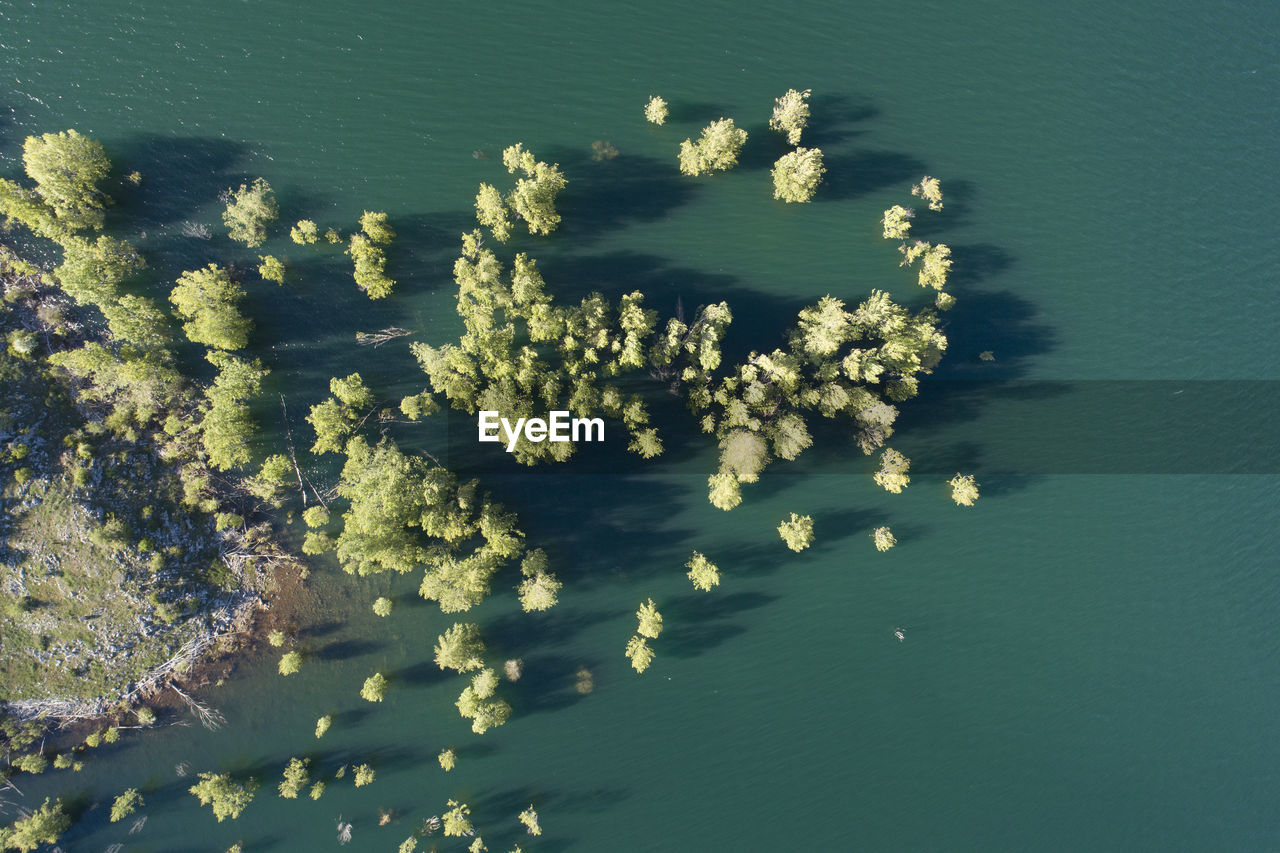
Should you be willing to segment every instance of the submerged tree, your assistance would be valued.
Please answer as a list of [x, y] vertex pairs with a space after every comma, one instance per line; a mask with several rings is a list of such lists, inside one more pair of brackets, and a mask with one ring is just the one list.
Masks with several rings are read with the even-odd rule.
[[443, 828], [443, 834], [447, 837], [461, 837], [474, 833], [474, 827], [469, 819], [470, 809], [468, 805], [450, 799], [446, 804], [450, 807], [442, 814]]
[[813, 527], [813, 521], [811, 516], [800, 516], [795, 513], [791, 513], [790, 518], [780, 523], [778, 527], [779, 535], [790, 550], [797, 552], [803, 551], [810, 546], [814, 538]]
[[97, 187], [110, 171], [110, 164], [100, 143], [73, 130], [27, 137], [24, 144], [23, 157], [26, 174], [36, 182], [36, 192], [42, 201], [49, 206], [62, 224], [70, 230], [102, 229], [104, 204], [110, 199]]
[[472, 731], [481, 735], [490, 728], [503, 725], [511, 715], [511, 706], [503, 700], [494, 696], [499, 680], [493, 669], [485, 668], [473, 676], [471, 685], [464, 689], [456, 703], [461, 717], [472, 719]]
[[318, 228], [315, 222], [311, 220], [299, 220], [290, 232], [290, 237], [293, 242], [300, 245], [308, 245], [315, 244], [319, 239], [319, 233]]
[[384, 698], [388, 680], [382, 673], [378, 672], [366, 679], [363, 684], [360, 693], [361, 697], [370, 702], [381, 702]]
[[668, 105], [666, 101], [658, 96], [651, 96], [644, 109], [644, 114], [647, 121], [653, 124], [660, 126], [664, 124], [668, 116]]
[[245, 296], [244, 288], [232, 281], [226, 270], [210, 263], [205, 269], [182, 272], [169, 296], [179, 317], [184, 320], [183, 330], [190, 341], [217, 349], [230, 350], [244, 349], [248, 342], [248, 335], [253, 323], [239, 313], [238, 306]]
[[643, 673], [651, 663], [655, 655], [645, 639], [637, 635], [633, 635], [628, 642], [624, 653], [629, 659], [633, 668], [637, 673]]
[[525, 612], [544, 611], [556, 605], [558, 593], [562, 585], [555, 575], [547, 570], [547, 557], [543, 549], [534, 549], [527, 553], [521, 563], [521, 571], [523, 578], [517, 589], [522, 608]]
[[294, 674], [300, 671], [302, 660], [302, 653], [296, 650], [291, 650], [283, 655], [278, 664], [278, 670], [280, 675], [287, 676]]
[[776, 99], [769, 127], [778, 132], [786, 134], [788, 143], [796, 146], [800, 141], [802, 133], [807, 124], [810, 113], [808, 101], [812, 90], [800, 92], [791, 88], [782, 96]]
[[332, 715], [325, 715], [317, 719], [315, 730], [315, 737], [318, 739], [323, 737], [331, 727], [333, 720]]
[[663, 619], [656, 606], [652, 598], [642, 603], [636, 614], [638, 622], [637, 632], [644, 637], [655, 639], [661, 634], [663, 627]]
[[438, 637], [434, 649], [436, 665], [442, 669], [452, 669], [462, 674], [483, 667], [484, 645], [480, 637], [478, 625], [470, 623], [456, 623]]
[[705, 556], [694, 550], [692, 557], [686, 565], [689, 570], [688, 575], [695, 588], [704, 591], [709, 591], [720, 583], [720, 575], [717, 566], [709, 561]]
[[821, 149], [799, 148], [782, 156], [773, 166], [774, 198], [790, 203], [810, 201], [814, 195], [825, 171]]
[[385, 274], [386, 259], [384, 251], [363, 233], [357, 233], [352, 235], [347, 252], [354, 262], [354, 278], [359, 288], [372, 299], [384, 298], [392, 292], [396, 282]]
[[881, 456], [880, 466], [873, 476], [875, 482], [887, 491], [897, 494], [902, 492], [908, 485], [910, 478], [908, 474], [910, 464], [910, 460], [901, 453], [891, 448], [886, 448]]
[[503, 162], [510, 173], [522, 172], [524, 176], [518, 180], [516, 186], [506, 199], [507, 204], [518, 217], [524, 220], [531, 234], [540, 235], [549, 234], [557, 228], [562, 219], [555, 209], [556, 199], [559, 193], [568, 183], [558, 166], [538, 161], [531, 152], [524, 150], [522, 143], [517, 143], [503, 151]]
[[358, 788], [370, 784], [375, 780], [376, 772], [372, 767], [367, 764], [362, 764], [357, 766], [353, 769], [354, 777], [354, 786]]
[[877, 550], [883, 552], [887, 551], [894, 547], [897, 542], [896, 538], [892, 533], [889, 527], [886, 526], [876, 527], [871, 535]]
[[440, 765], [445, 772], [450, 772], [456, 765], [457, 758], [456, 753], [452, 748], [448, 748], [439, 752], [438, 761]]
[[924, 251], [918, 278], [920, 286], [933, 288], [938, 291], [944, 286], [952, 266], [950, 247], [944, 244], [929, 245]]
[[227, 818], [236, 819], [247, 805], [253, 800], [258, 786], [253, 779], [244, 784], [237, 783], [227, 774], [199, 773], [199, 782], [189, 788], [190, 793], [196, 796], [201, 805], [210, 805], [215, 816], [219, 822]]
[[747, 132], [736, 127], [732, 118], [723, 118], [705, 127], [697, 143], [687, 138], [681, 145], [679, 157], [681, 173], [694, 176], [732, 169], [737, 163], [739, 154], [747, 138]]
[[136, 788], [129, 788], [114, 799], [109, 818], [112, 823], [117, 822], [135, 813], [138, 808], [144, 805], [144, 800]]
[[386, 597], [379, 597], [372, 603], [372, 609], [375, 614], [381, 617], [388, 617], [391, 613], [393, 609], [393, 604], [392, 600]]
[[486, 183], [481, 183], [475, 202], [477, 220], [482, 225], [489, 228], [493, 237], [500, 242], [506, 242], [511, 233], [511, 222], [508, 208], [499, 191], [493, 186]]
[[261, 263], [258, 268], [259, 275], [266, 281], [272, 281], [281, 285], [284, 283], [286, 275], [286, 268], [282, 261], [271, 255], [260, 256]]
[[942, 193], [939, 180], [926, 175], [919, 184], [913, 186], [911, 191], [913, 196], [919, 197], [926, 201], [930, 210], [939, 211], [943, 210]]
[[228, 228], [230, 238], [251, 248], [259, 246], [266, 240], [266, 228], [277, 220], [279, 211], [273, 190], [264, 179], [258, 178], [250, 185], [242, 184], [237, 190], [229, 191], [229, 200], [222, 216], [224, 223]]
[[0, 849], [13, 849], [25, 853], [36, 850], [41, 844], [56, 844], [60, 835], [70, 827], [72, 819], [65, 813], [60, 799], [55, 801], [46, 798], [41, 806], [24, 817], [14, 822], [11, 826], [0, 828]]
[[227, 353], [214, 351], [207, 354], [207, 360], [220, 370], [213, 383], [206, 388], [199, 429], [202, 446], [212, 467], [222, 470], [247, 463], [250, 459], [249, 443], [257, 429], [247, 402], [260, 393], [262, 381], [268, 373], [257, 359], [250, 362]]
[[538, 815], [531, 804], [527, 809], [523, 810], [518, 816], [518, 820], [526, 827], [526, 830], [529, 835], [538, 836], [542, 834]]
[[948, 482], [952, 491], [952, 498], [957, 505], [964, 506], [973, 506], [979, 496], [978, 485], [973, 475], [962, 475], [958, 473]]
[[309, 759], [300, 759], [295, 757], [291, 759], [283, 774], [283, 780], [278, 786], [279, 795], [283, 798], [296, 799], [300, 792], [309, 784]]
[[911, 220], [914, 216], [914, 211], [899, 205], [895, 205], [884, 211], [882, 222], [883, 228], [883, 235], [884, 239], [906, 240], [910, 232]]

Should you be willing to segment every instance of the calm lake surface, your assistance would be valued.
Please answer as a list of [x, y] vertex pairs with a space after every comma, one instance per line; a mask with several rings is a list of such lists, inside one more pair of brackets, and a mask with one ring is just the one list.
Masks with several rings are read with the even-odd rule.
[[[273, 654], [246, 662], [222, 688], [201, 694], [227, 717], [222, 731], [177, 725], [100, 750], [82, 771], [23, 780], [27, 805], [58, 793], [86, 811], [63, 850], [222, 851], [240, 839], [251, 852], [337, 849], [337, 821], [353, 824], [352, 850], [390, 851], [451, 798], [467, 801], [488, 849], [541, 851], [886, 850], [1276, 850], [1279, 844], [1280, 485], [1276, 431], [1280, 188], [1276, 164], [1280, 7], [1273, 3], [595, 3], [515, 4], [68, 2], [0, 2], [0, 173], [17, 176], [24, 136], [73, 127], [101, 139], [119, 170], [144, 175], [108, 217], [147, 254], [157, 296], [181, 270], [219, 259], [257, 260], [224, 238], [217, 192], [260, 174], [276, 187], [284, 223], [305, 217], [349, 231], [362, 209], [386, 210], [400, 237], [389, 253], [397, 294], [374, 304], [355, 290], [345, 256], [291, 245], [284, 227], [263, 250], [286, 257], [300, 281], [250, 287], [255, 342], [305, 444], [305, 409], [325, 396], [328, 377], [359, 370], [386, 401], [423, 386], [405, 341], [358, 349], [353, 334], [399, 324], [432, 344], [458, 336], [450, 270], [478, 182], [506, 185], [499, 152], [517, 140], [567, 171], [562, 228], [548, 239], [516, 238], [501, 255], [530, 251], [559, 295], [642, 290], [663, 313], [726, 298], [735, 312], [729, 355], [775, 347], [798, 309], [828, 293], [855, 303], [876, 287], [917, 304], [924, 299], [877, 223], [924, 173], [941, 177], [947, 209], [917, 226], [955, 251], [948, 358], [905, 411], [893, 445], [914, 459], [912, 487], [897, 497], [878, 489], [842, 430], [828, 430], [797, 464], [776, 463], [728, 515], [705, 501], [714, 449], [676, 409], [664, 417], [672, 458], [652, 467], [498, 470], [483, 483], [520, 515], [531, 544], [546, 547], [567, 586], [555, 611], [520, 615], [507, 576], [477, 612], [494, 658], [523, 657], [525, 678], [502, 689], [516, 708], [510, 724], [477, 738], [452, 707], [464, 683], [431, 664], [433, 638], [453, 621], [415, 596], [418, 577], [351, 579], [326, 560], [313, 569], [314, 605], [299, 629], [314, 656], [297, 677], [280, 679]], [[824, 148], [830, 176], [812, 205], [772, 201], [767, 168], [783, 147], [765, 127], [773, 99], [790, 87], [814, 89], [808, 143]], [[724, 114], [751, 133], [740, 168], [707, 180], [681, 179], [674, 162], [679, 141]], [[174, 770], [181, 764], [260, 777], [261, 793], [238, 821], [217, 824]], [[331, 781], [321, 801], [279, 799], [273, 790], [289, 757], [305, 755], [320, 774], [363, 761], [378, 769], [373, 786]], [[654, 667], [637, 677], [622, 654], [639, 602], [651, 596], [667, 618]], [[814, 515], [816, 546], [794, 556], [773, 529], [791, 511]], [[133, 785], [147, 797], [145, 828], [105, 822], [111, 797]], [[719, 563], [725, 580], [713, 594], [694, 593], [682, 568], [694, 548]], [[943, 481], [957, 470], [976, 473], [984, 495], [972, 510], [951, 505]], [[444, 420], [395, 432], [405, 447], [447, 451]], [[386, 702], [369, 706], [357, 691], [373, 670], [393, 674]], [[268, 394], [263, 452], [280, 450], [285, 422]], [[672, 120], [655, 129], [640, 114], [650, 93], [670, 101]], [[534, 803], [546, 835], [525, 840], [514, 815]], [[867, 535], [888, 523], [901, 544], [879, 555]], [[616, 144], [617, 160], [592, 162], [593, 140]], [[212, 226], [211, 242], [182, 236], [184, 221]], [[378, 594], [398, 600], [387, 621], [368, 610]], [[452, 744], [460, 763], [446, 776], [434, 756]], [[330, 458], [308, 466], [320, 483], [337, 477]], [[595, 692], [576, 693], [574, 672], [591, 669]], [[326, 712], [336, 723], [321, 742], [311, 730]]]

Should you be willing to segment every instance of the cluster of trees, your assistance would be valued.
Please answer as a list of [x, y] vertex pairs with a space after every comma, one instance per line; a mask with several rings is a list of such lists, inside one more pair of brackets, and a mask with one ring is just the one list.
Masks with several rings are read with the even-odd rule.
[[59, 837], [71, 826], [71, 819], [66, 813], [60, 800], [54, 801], [46, 798], [40, 807], [6, 827], [0, 827], [0, 850], [15, 850], [24, 853], [35, 850], [43, 844], [55, 845]]
[[656, 655], [648, 644], [648, 640], [657, 638], [663, 630], [663, 619], [653, 600], [649, 599], [641, 605], [636, 614], [638, 622], [636, 633], [630, 638], [625, 649], [625, 654], [629, 659], [633, 668], [639, 673], [643, 673], [649, 666]]
[[504, 242], [511, 236], [512, 216], [524, 221], [530, 234], [546, 236], [557, 228], [561, 220], [555, 206], [558, 195], [568, 183], [558, 164], [550, 164], [537, 160], [532, 152], [525, 150], [521, 142], [503, 150], [503, 162], [509, 172], [523, 175], [505, 196], [494, 186], [482, 182], [477, 194], [475, 204], [477, 219], [500, 242]]
[[[901, 266], [911, 266], [919, 262], [918, 285], [939, 291], [936, 298], [936, 304], [939, 309], [946, 310], [954, 305], [954, 297], [941, 292], [952, 269], [951, 249], [944, 243], [933, 244], [919, 239], [907, 244], [915, 211], [900, 205], [893, 205], [884, 212], [882, 221], [884, 238], [900, 241], [899, 250], [903, 257]], [[926, 175], [920, 182], [912, 187], [912, 194], [926, 202], [929, 209], [936, 212], [943, 209], [942, 193], [939, 180]]]
[[352, 234], [347, 252], [354, 262], [354, 277], [358, 287], [372, 299], [379, 299], [390, 295], [396, 282], [385, 274], [386, 258], [383, 247], [394, 239], [394, 232], [387, 223], [386, 213], [365, 211], [360, 219], [360, 231]]
[[255, 797], [258, 786], [256, 781], [251, 779], [243, 783], [235, 781], [229, 774], [200, 773], [198, 777], [199, 781], [189, 788], [189, 792], [196, 796], [202, 806], [209, 805], [219, 823], [227, 818], [236, 819]]
[[812, 90], [799, 91], [791, 89], [776, 99], [769, 125], [770, 128], [786, 136], [788, 144], [797, 147], [777, 160], [773, 167], [774, 198], [790, 203], [802, 203], [810, 201], [815, 194], [825, 172], [822, 149], [798, 147], [803, 131], [807, 125], [810, 114], [808, 101]]

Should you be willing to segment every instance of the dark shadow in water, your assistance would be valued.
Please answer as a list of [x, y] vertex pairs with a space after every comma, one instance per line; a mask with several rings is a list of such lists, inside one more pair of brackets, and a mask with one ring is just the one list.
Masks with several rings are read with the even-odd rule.
[[524, 673], [519, 681], [506, 685], [504, 693], [511, 703], [516, 716], [526, 716], [537, 713], [555, 711], [575, 704], [587, 696], [576, 689], [578, 671], [585, 666], [590, 671], [599, 663], [582, 657], [550, 654], [539, 654], [523, 657]]
[[815, 196], [814, 201], [837, 201], [859, 197], [892, 186], [901, 186], [905, 189], [925, 173], [925, 163], [912, 157], [893, 151], [860, 150], [849, 154], [824, 155], [824, 161], [827, 171], [826, 178]]
[[776, 600], [778, 596], [749, 591], [722, 594], [714, 591], [685, 596], [663, 604], [668, 626], [660, 638], [661, 653], [680, 658], [690, 658], [701, 654], [749, 630], [745, 626], [725, 621], [729, 617], [767, 605]]
[[451, 674], [440, 669], [432, 659], [427, 659], [393, 671], [387, 676], [392, 684], [401, 683], [422, 686], [428, 686], [448, 680]]
[[319, 660], [334, 661], [339, 661], [371, 654], [385, 648], [387, 643], [383, 641], [354, 638], [349, 638], [328, 644], [313, 652], [313, 656]]
[[[688, 122], [699, 123], [699, 128], [712, 122], [729, 116], [724, 107], [718, 103], [676, 99], [668, 102], [668, 123], [684, 123]], [[696, 137], [698, 129], [691, 131], [690, 136]]]
[[143, 181], [130, 193], [136, 203], [129, 212], [143, 229], [164, 226], [178, 227], [185, 221], [203, 221], [215, 235], [226, 236], [220, 218], [210, 222], [206, 211], [218, 206], [219, 193], [253, 179], [237, 171], [248, 151], [245, 145], [222, 138], [204, 137], [175, 137], [156, 134], [143, 134], [128, 140], [113, 149], [113, 161], [121, 172], [140, 172]]
[[[675, 163], [622, 151], [615, 159], [594, 161], [588, 149], [553, 147], [536, 153], [543, 161], [559, 163], [569, 182], [558, 198], [557, 207], [563, 221], [553, 237], [558, 244], [580, 246], [635, 223], [665, 219], [692, 199], [698, 188], [694, 181], [680, 174]], [[516, 176], [497, 184], [501, 189], [514, 181]], [[540, 246], [534, 245], [527, 250], [536, 256]], [[527, 233], [522, 223], [517, 223], [516, 230]]]

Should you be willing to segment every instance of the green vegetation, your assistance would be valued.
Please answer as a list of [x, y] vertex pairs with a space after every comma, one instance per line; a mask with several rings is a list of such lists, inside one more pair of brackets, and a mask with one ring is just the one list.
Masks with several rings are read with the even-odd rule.
[[144, 806], [144, 801], [137, 789], [131, 787], [115, 798], [111, 807], [110, 822], [117, 822], [131, 815], [140, 807]]
[[259, 275], [266, 281], [274, 282], [280, 285], [284, 283], [286, 275], [286, 269], [282, 261], [271, 255], [260, 256], [261, 263], [258, 269]]
[[651, 663], [655, 655], [645, 639], [637, 635], [633, 635], [629, 640], [624, 652], [629, 659], [633, 668], [639, 673], [643, 673]]
[[884, 552], [889, 550], [895, 546], [897, 542], [896, 538], [892, 533], [889, 527], [886, 526], [876, 527], [871, 536], [878, 551]]
[[326, 715], [319, 718], [316, 723], [315, 730], [315, 737], [318, 739], [323, 737], [331, 727], [333, 720], [332, 715]]
[[799, 148], [783, 156], [775, 163], [772, 173], [774, 185], [774, 198], [790, 203], [810, 201], [816, 192], [825, 170], [821, 149]]
[[811, 95], [811, 89], [801, 92], [790, 88], [784, 95], [776, 99], [769, 125], [771, 129], [786, 135], [789, 144], [798, 146], [803, 131], [807, 124], [810, 114], [808, 100]]
[[295, 757], [291, 759], [283, 774], [283, 779], [278, 786], [279, 796], [288, 799], [296, 799], [303, 788], [307, 786], [310, 780], [308, 771], [309, 759], [300, 759]]
[[315, 222], [311, 220], [299, 220], [290, 232], [290, 237], [294, 243], [301, 245], [312, 245], [319, 241], [319, 234], [317, 226]]
[[542, 834], [537, 813], [531, 805], [518, 815], [518, 819], [526, 828], [528, 835], [538, 836]]
[[393, 607], [393, 603], [391, 599], [384, 597], [379, 597], [372, 603], [372, 609], [375, 614], [381, 617], [387, 617], [391, 614]]
[[891, 448], [886, 448], [881, 456], [880, 466], [873, 475], [875, 482], [889, 492], [899, 494], [908, 486], [910, 478], [908, 474], [910, 462], [903, 454]]
[[899, 205], [894, 205], [884, 212], [882, 222], [884, 239], [891, 239], [904, 240], [908, 237], [911, 225], [911, 220], [914, 216], [914, 211]]
[[294, 674], [300, 671], [302, 662], [302, 653], [296, 650], [291, 650], [283, 655], [278, 664], [278, 670], [280, 675], [287, 676]]
[[438, 637], [434, 649], [436, 665], [443, 669], [452, 669], [461, 673], [481, 668], [483, 664], [484, 645], [480, 638], [478, 625], [468, 623], [464, 624], [456, 623]]
[[930, 210], [937, 212], [943, 210], [942, 193], [939, 180], [926, 175], [919, 184], [913, 186], [911, 191], [913, 196], [919, 197], [926, 201]]
[[366, 679], [361, 687], [360, 694], [362, 698], [369, 702], [379, 702], [383, 701], [388, 683], [388, 679], [383, 674], [379, 672]]
[[26, 173], [36, 184], [36, 193], [64, 226], [70, 230], [100, 230], [104, 221], [104, 204], [109, 200], [98, 187], [110, 171], [110, 165], [101, 144], [72, 130], [28, 137], [24, 143], [23, 158]]
[[525, 177], [518, 179], [515, 187], [505, 200], [514, 215], [525, 221], [530, 234], [546, 236], [557, 228], [562, 219], [555, 209], [556, 199], [559, 193], [568, 183], [557, 165], [549, 165], [536, 159], [532, 153], [524, 149], [520, 142], [503, 151], [503, 162], [509, 173], [521, 172]]
[[663, 620], [653, 600], [649, 599], [641, 605], [636, 614], [638, 622], [637, 633], [645, 637], [656, 639], [663, 629]]
[[546, 611], [557, 604], [557, 597], [562, 584], [547, 568], [548, 562], [545, 552], [540, 549], [534, 549], [527, 553], [521, 563], [521, 572], [523, 579], [517, 588], [522, 609], [527, 612]]
[[277, 220], [279, 213], [273, 190], [264, 179], [258, 178], [250, 185], [242, 184], [237, 190], [228, 190], [226, 196], [227, 204], [222, 216], [224, 224], [228, 227], [230, 238], [251, 248], [259, 247], [266, 240], [267, 228]]
[[190, 793], [196, 796], [202, 806], [209, 805], [219, 823], [227, 818], [236, 819], [251, 802], [256, 794], [257, 784], [253, 779], [243, 784], [236, 782], [227, 774], [199, 773], [199, 782], [189, 788]]
[[664, 124], [668, 116], [669, 111], [667, 102], [659, 96], [651, 96], [644, 109], [644, 114], [647, 121], [653, 124], [660, 126]]
[[357, 765], [353, 770], [355, 787], [362, 787], [370, 784], [374, 781], [376, 773], [374, 769], [366, 764]]
[[694, 176], [732, 169], [738, 163], [738, 156], [747, 138], [747, 132], [736, 127], [732, 118], [722, 118], [703, 129], [700, 139], [695, 143], [689, 139], [683, 141], [679, 154], [680, 171], [684, 174]]
[[453, 749], [449, 748], [441, 751], [438, 756], [438, 760], [440, 765], [445, 772], [451, 771], [456, 765], [457, 758], [456, 753]]
[[973, 506], [979, 496], [978, 485], [973, 475], [962, 475], [958, 473], [947, 483], [951, 488], [953, 501], [959, 506]]
[[170, 294], [170, 299], [179, 317], [186, 321], [183, 326], [184, 333], [192, 342], [222, 350], [240, 350], [246, 346], [253, 323], [239, 312], [238, 305], [245, 297], [245, 292], [240, 285], [232, 281], [226, 270], [213, 263], [202, 269], [182, 273]]
[[485, 667], [473, 677], [470, 685], [464, 689], [456, 703], [461, 717], [472, 719], [472, 730], [477, 734], [482, 734], [490, 728], [503, 725], [510, 716], [512, 709], [506, 701], [494, 697], [499, 680], [494, 670]]
[[47, 797], [39, 808], [7, 827], [0, 828], [0, 850], [16, 850], [25, 853], [36, 850], [42, 844], [56, 844], [60, 835], [70, 827], [72, 821], [63, 809], [61, 800], [52, 801]]
[[447, 804], [450, 808], [442, 814], [443, 824], [443, 834], [447, 837], [461, 837], [474, 833], [474, 827], [469, 819], [470, 809], [466, 804], [450, 799]]
[[792, 551], [799, 552], [809, 548], [814, 538], [813, 527], [813, 521], [811, 516], [800, 516], [795, 513], [791, 513], [790, 518], [780, 523], [777, 529], [781, 539]]
[[394, 239], [394, 233], [386, 221], [386, 214], [365, 211], [361, 218], [361, 231], [352, 235], [347, 251], [354, 264], [354, 277], [358, 287], [372, 299], [379, 299], [390, 295], [396, 282], [385, 274], [386, 256], [382, 247]]
[[689, 570], [688, 575], [695, 588], [704, 591], [709, 591], [720, 583], [720, 574], [717, 566], [709, 561], [704, 555], [695, 551], [686, 566]]

